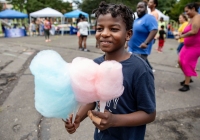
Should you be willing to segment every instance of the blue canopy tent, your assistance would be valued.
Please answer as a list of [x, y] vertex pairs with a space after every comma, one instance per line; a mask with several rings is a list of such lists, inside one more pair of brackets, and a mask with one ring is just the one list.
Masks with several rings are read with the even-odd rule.
[[[67, 18], [79, 18], [80, 13], [81, 14], [85, 16], [88, 20], [89, 23], [89, 14], [86, 13], [82, 11], [78, 10], [75, 10], [64, 14], [64, 17]], [[90, 27], [89, 29], [89, 34], [90, 32]]]
[[78, 18], [81, 13], [83, 15], [87, 18], [89, 18], [89, 15], [86, 13], [79, 10], [75, 10], [64, 14], [65, 17], [68, 18]]
[[[5, 10], [1, 12], [0, 13], [0, 19], [20, 19], [27, 18], [28, 16], [28, 15], [14, 10], [8, 9]], [[26, 36], [26, 30], [24, 29], [15, 28], [7, 29], [5, 27], [4, 32], [5, 37], [19, 37]]]
[[2, 19], [6, 19], [4, 18], [9, 19], [16, 19], [17, 17], [17, 19], [21, 18], [19, 19], [23, 18], [27, 18], [28, 16], [28, 15], [14, 10], [8, 9], [6, 10], [5, 10], [1, 12], [0, 13], [0, 18]]

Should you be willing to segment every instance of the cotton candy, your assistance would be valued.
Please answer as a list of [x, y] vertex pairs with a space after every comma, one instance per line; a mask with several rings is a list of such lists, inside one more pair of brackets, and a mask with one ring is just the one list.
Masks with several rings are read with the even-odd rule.
[[60, 55], [56, 52], [52, 50], [47, 50], [39, 52], [36, 56], [35, 56], [30, 65], [30, 69], [33, 75], [34, 75], [35, 83], [35, 104], [36, 110], [46, 117], [62, 118], [65, 119], [75, 110], [77, 106], [77, 102], [74, 95], [71, 85], [70, 80], [70, 76], [69, 71], [70, 67], [69, 63], [65, 62]]
[[100, 65], [98, 69], [95, 85], [100, 102], [100, 111], [103, 112], [104, 112], [105, 104], [106, 106], [106, 101], [113, 100], [111, 99], [117, 98], [121, 96], [124, 90], [123, 81], [122, 65], [116, 61], [112, 60], [113, 61], [105, 61], [102, 63]]
[[79, 103], [84, 104], [85, 104], [97, 101], [98, 99], [98, 97], [96, 93], [95, 82], [99, 65], [94, 62], [93, 60], [81, 57], [77, 57], [72, 61], [70, 69], [70, 73], [73, 90], [75, 94], [76, 99]]
[[100, 100], [108, 101], [114, 98], [116, 98], [122, 95], [124, 89], [123, 82], [122, 65], [116, 61], [112, 60], [113, 61], [104, 61], [104, 62], [100, 64], [100, 66], [98, 70], [98, 74], [97, 76], [95, 85], [97, 90], [97, 94]]

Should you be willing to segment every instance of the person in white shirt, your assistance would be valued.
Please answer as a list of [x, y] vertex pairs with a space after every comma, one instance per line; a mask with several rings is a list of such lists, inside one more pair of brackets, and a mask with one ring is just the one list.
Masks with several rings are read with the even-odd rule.
[[[79, 48], [80, 50], [84, 51], [89, 52], [89, 51], [86, 46], [86, 42], [88, 34], [89, 23], [86, 21], [85, 22], [85, 17], [82, 17], [80, 20], [80, 21], [77, 26], [78, 26], [79, 31], [80, 33]], [[82, 43], [84, 43], [84, 47], [82, 47]]]
[[155, 17], [158, 22], [159, 20], [159, 15], [156, 9], [157, 6], [158, 8], [158, 1], [156, 0], [149, 0], [148, 5], [149, 10], [150, 8], [150, 14], [154, 16]]

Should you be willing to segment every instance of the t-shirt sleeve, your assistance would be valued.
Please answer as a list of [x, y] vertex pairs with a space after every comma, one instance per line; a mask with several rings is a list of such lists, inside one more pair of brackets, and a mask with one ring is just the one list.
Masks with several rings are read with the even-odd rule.
[[158, 23], [155, 18], [156, 17], [154, 17], [151, 15], [149, 15], [147, 21], [146, 19], [145, 25], [148, 30], [148, 31], [157, 30], [158, 28]]
[[135, 88], [134, 95], [137, 101], [137, 106], [138, 111], [143, 111], [149, 114], [154, 112], [156, 110], [155, 95], [155, 91], [154, 78], [153, 74], [150, 70], [144, 73], [138, 78], [137, 83], [135, 86]]

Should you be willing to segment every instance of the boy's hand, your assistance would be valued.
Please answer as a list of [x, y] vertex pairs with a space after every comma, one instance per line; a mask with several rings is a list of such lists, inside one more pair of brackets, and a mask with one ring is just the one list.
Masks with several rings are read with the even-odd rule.
[[144, 43], [142, 43], [139, 47], [139, 48], [146, 49], [147, 47], [148, 46]]
[[71, 114], [69, 118], [70, 119], [68, 119], [65, 121], [62, 119], [65, 124], [66, 131], [71, 134], [73, 134], [79, 126], [80, 124], [80, 118], [77, 114], [74, 122], [72, 125], [72, 119], [73, 115]]
[[108, 128], [113, 126], [114, 115], [109, 112], [110, 111], [105, 110], [105, 112], [104, 113], [96, 111], [92, 110], [94, 111], [91, 111], [93, 115], [101, 119], [100, 124], [96, 123], [93, 121], [93, 124], [100, 130], [104, 130]]

